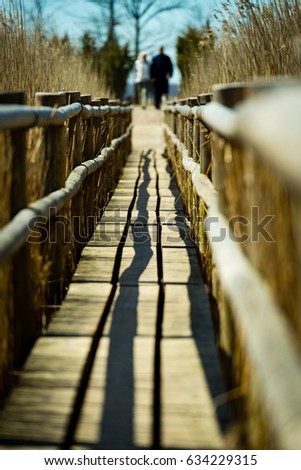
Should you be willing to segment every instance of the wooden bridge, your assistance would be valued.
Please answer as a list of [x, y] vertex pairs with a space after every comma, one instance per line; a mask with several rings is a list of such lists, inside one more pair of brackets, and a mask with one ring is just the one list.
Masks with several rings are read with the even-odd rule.
[[[294, 126], [284, 126], [283, 122], [294, 109], [292, 123], [301, 122], [298, 106], [300, 96], [299, 83], [216, 87], [213, 95], [205, 95], [166, 105], [163, 112], [150, 108], [145, 110], [72, 93], [38, 96], [39, 108], [6, 105], [0, 110], [1, 146], [4, 157], [9, 154], [23, 181], [28, 158], [20, 145], [29, 128], [42, 128], [41, 149], [51, 163], [51, 171], [46, 172], [44, 194], [32, 203], [20, 188], [15, 202], [15, 186], [10, 188], [10, 208], [23, 199], [23, 205], [10, 214], [0, 233], [0, 253], [3, 296], [1, 308], [2, 334], [1, 365], [3, 401], [0, 411], [0, 449], [219, 449], [235, 447], [300, 449], [301, 366], [298, 342], [299, 321], [296, 302], [287, 305], [287, 287], [273, 281], [265, 253], [286, 265], [280, 250], [291, 241], [285, 234], [277, 244], [262, 237], [278, 233], [263, 231], [262, 216], [276, 214], [276, 223], [282, 224], [287, 202], [296, 211], [300, 202], [296, 175], [299, 165], [295, 148], [299, 141]], [[43, 263], [50, 264], [42, 279], [50, 289], [44, 291], [43, 303], [36, 307], [36, 283], [24, 293], [24, 275], [17, 277], [21, 265], [31, 281], [31, 271], [44, 268]], [[270, 134], [276, 140], [278, 127], [292, 144], [288, 148], [293, 165], [283, 165], [283, 148], [268, 147], [266, 136]], [[257, 202], [261, 211], [258, 217], [260, 240], [254, 240], [254, 225], [247, 226]], [[277, 189], [278, 199], [262, 198], [268, 184]], [[1, 99], [9, 102], [21, 98], [11, 95]], [[270, 125], [274, 102], [278, 113]], [[298, 222], [290, 217], [288, 224], [291, 230]]]
[[164, 153], [164, 138], [162, 128], [162, 113], [152, 110], [142, 113], [138, 108], [133, 111], [133, 146], [120, 180], [90, 240], [84, 249], [66, 297], [43, 336], [39, 338], [18, 377], [18, 381], [0, 414], [0, 439], [3, 447], [44, 448], [128, 449], [161, 447], [166, 448], [219, 448], [223, 446], [221, 426], [226, 424], [226, 415], [219, 420], [217, 411], [220, 407], [216, 399], [226, 392], [217, 351], [207, 295], [202, 279], [195, 246], [190, 236], [179, 191], [172, 170]]

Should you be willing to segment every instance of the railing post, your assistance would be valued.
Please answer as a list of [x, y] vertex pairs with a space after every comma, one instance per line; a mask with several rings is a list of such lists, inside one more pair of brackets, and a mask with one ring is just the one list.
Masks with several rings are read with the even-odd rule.
[[[114, 113], [110, 113], [109, 118], [110, 126], [112, 130], [111, 134], [111, 138], [110, 141], [113, 139], [117, 138], [119, 134], [120, 125], [119, 124], [119, 112], [117, 115], [114, 111]], [[113, 185], [112, 189], [114, 189], [117, 182], [117, 163], [119, 159], [119, 157], [120, 149], [117, 149], [113, 159], [112, 158], [111, 174]], [[113, 107], [120, 106], [120, 100], [109, 100], [109, 106]]]
[[[198, 139], [198, 135], [194, 133], [195, 129], [194, 122], [195, 121], [193, 117], [189, 117], [188, 119], [187, 117], [187, 148], [189, 156], [195, 161], [197, 161], [197, 159], [195, 153], [195, 143], [194, 139], [195, 137], [197, 141]], [[191, 108], [196, 105], [197, 105], [197, 98], [195, 97], [190, 97], [186, 99], [186, 105], [190, 107]]]
[[[192, 223], [192, 228], [194, 225], [194, 215], [195, 209], [194, 209], [196, 205], [195, 194], [192, 182], [192, 177], [190, 172], [185, 171], [185, 183], [186, 189], [187, 209], [190, 215]], [[194, 148], [195, 144], [193, 139], [194, 137], [194, 121], [193, 117], [187, 116], [186, 121], [186, 147], [190, 158], [193, 158], [194, 152]], [[191, 97], [186, 99], [186, 105], [191, 108], [197, 103], [197, 98]]]
[[[97, 117], [93, 118], [94, 138], [94, 156], [97, 155], [100, 149], [101, 145], [101, 118]], [[96, 98], [91, 101], [91, 105], [94, 107], [100, 107], [100, 104], [101, 100], [97, 98], [96, 100]]]
[[[177, 123], [178, 119], [177, 118], [177, 114], [174, 109], [173, 111], [165, 111], [165, 114], [167, 114], [166, 120], [169, 127], [174, 134], [177, 135]], [[175, 169], [175, 164], [177, 151], [176, 146], [170, 139], [168, 139], [169, 145], [168, 151], [169, 157], [171, 160], [173, 166]], [[176, 105], [176, 101], [169, 103], [174, 106]]]
[[[191, 117], [190, 128], [190, 132], [192, 143], [191, 156], [195, 162], [199, 162], [200, 158], [199, 153], [199, 123], [198, 119], [196, 117], [192, 118]], [[198, 105], [198, 100], [197, 96], [192, 98], [187, 98], [187, 103], [191, 108]]]
[[[100, 209], [98, 202], [99, 182], [99, 178], [102, 170], [97, 170], [99, 171], [93, 173], [89, 178], [90, 190], [90, 201], [91, 209], [90, 213], [91, 217], [90, 232], [94, 231], [95, 225], [99, 217], [99, 213]], [[101, 130], [102, 126], [102, 120], [99, 116], [93, 119], [94, 135], [94, 143], [95, 153], [93, 157], [99, 154], [101, 150], [102, 142]], [[91, 105], [99, 108], [101, 105], [101, 99], [97, 98], [92, 100]]]
[[[206, 174], [210, 179], [211, 177], [212, 154], [211, 143], [211, 132], [199, 121], [198, 128], [199, 126], [199, 140], [198, 145], [200, 160], [199, 158], [200, 166], [200, 172]], [[198, 95], [198, 102], [199, 106], [204, 106], [211, 101], [212, 94], [207, 93]]]
[[[54, 214], [49, 214], [47, 254], [45, 251], [45, 246], [43, 255], [50, 263], [50, 278], [48, 281], [48, 302], [51, 306], [46, 308], [47, 322], [52, 312], [64, 297], [66, 284], [65, 275], [66, 251], [66, 246], [68, 247], [70, 232], [68, 235], [64, 208], [58, 216], [56, 208], [54, 208]], [[66, 140], [66, 125], [46, 127], [43, 131], [43, 135], [45, 143], [45, 158], [46, 172], [45, 195], [64, 186], [66, 178]], [[67, 97], [65, 93], [36, 93], [36, 104], [40, 106], [59, 107], [67, 104]]]
[[[0, 269], [1, 291], [1, 299], [0, 322], [1, 326], [0, 349], [0, 397], [7, 386], [7, 371], [13, 367], [19, 367], [40, 332], [40, 323], [35, 315], [33, 301], [34, 289], [30, 266], [30, 246], [26, 243], [12, 259], [12, 263], [5, 263]], [[6, 215], [6, 223], [10, 220], [21, 210], [27, 206], [27, 167], [26, 163], [27, 155], [27, 129], [7, 131], [9, 138], [9, 148], [2, 149], [11, 153], [11, 175], [7, 173], [6, 178], [10, 186], [5, 188], [6, 194], [3, 201], [8, 200], [7, 208], [1, 207], [2, 217]], [[15, 93], [4, 93], [0, 95], [0, 104], [25, 104], [25, 93], [20, 91]], [[8, 171], [8, 164], [5, 154], [1, 166]]]
[[[186, 205], [185, 194], [185, 183], [184, 176], [183, 172], [185, 171], [182, 164], [182, 155], [178, 152], [177, 151], [176, 165], [176, 169], [177, 179], [180, 184], [182, 193], [182, 195], [184, 198], [184, 206]], [[179, 112], [178, 115], [178, 139], [179, 139], [181, 143], [185, 145], [186, 138], [185, 137], [185, 119], [183, 115]], [[177, 102], [181, 106], [185, 105], [186, 99], [182, 99]]]
[[[119, 123], [117, 118], [116, 120], [116, 115], [114, 114], [115, 115], [111, 115], [112, 120], [111, 121], [112, 134], [111, 135], [111, 140], [115, 138], [119, 135]], [[118, 106], [120, 106], [120, 100], [109, 100], [109, 106], [113, 107]]]
[[[100, 184], [103, 189], [100, 191], [101, 197], [99, 200], [99, 209], [102, 211], [104, 208], [107, 201], [108, 195], [110, 191], [110, 183], [112, 176], [112, 165], [113, 163], [111, 159], [106, 161], [104, 168], [102, 168], [99, 176], [101, 180]], [[102, 139], [101, 149], [110, 146], [110, 119], [109, 114], [105, 114], [102, 118], [101, 127], [101, 141]], [[105, 97], [100, 97], [100, 106], [109, 106], [109, 98]]]
[[[79, 193], [74, 196], [71, 201], [67, 204], [66, 209], [67, 218], [66, 222], [71, 238], [71, 249], [67, 251], [67, 258], [68, 272], [65, 273], [69, 282], [75, 270], [78, 259], [79, 252], [77, 240], [80, 238], [80, 232], [79, 217], [81, 221], [82, 211], [82, 199], [81, 201], [82, 190], [80, 189]], [[67, 144], [68, 148], [66, 174], [68, 178], [71, 171], [82, 162], [82, 147], [81, 124], [81, 119], [80, 114], [68, 120], [67, 128], [68, 130]], [[67, 104], [80, 103], [80, 91], [66, 91]]]
[[[91, 211], [91, 207], [93, 195], [90, 185], [90, 177], [87, 177], [84, 183], [83, 188], [83, 207], [84, 211], [83, 230], [83, 235], [86, 242], [92, 234], [93, 226], [91, 219], [92, 214]], [[93, 121], [93, 117], [89, 117], [84, 123], [83, 152], [83, 161], [86, 161], [94, 157], [94, 142]], [[90, 94], [81, 95], [81, 103], [85, 105], [91, 105], [92, 98]]]
[[[68, 150], [67, 171], [67, 175], [82, 161], [81, 150], [81, 144], [80, 121], [80, 116], [77, 115], [69, 120], [68, 125]], [[67, 104], [80, 103], [80, 91], [66, 91], [67, 100]]]
[[[109, 145], [109, 128], [108, 115], [104, 115], [102, 119], [101, 126], [101, 137], [102, 143], [101, 148], [103, 148]], [[108, 106], [109, 104], [109, 99], [105, 97], [101, 97], [100, 100], [100, 106]]]
[[[241, 157], [239, 149], [235, 147], [229, 142], [226, 141], [214, 132], [212, 146], [212, 181], [219, 195], [219, 202], [220, 210], [230, 219], [232, 215], [242, 215], [240, 204], [241, 205], [243, 197], [239, 191], [238, 205], [229, 204], [229, 196], [232, 189], [234, 180], [239, 181], [242, 175], [241, 167], [243, 163]], [[246, 97], [246, 93], [247, 87], [243, 84], [234, 84], [230, 85], [217, 85], [213, 86], [213, 99], [227, 107], [232, 108]], [[237, 161], [233, 167], [233, 159]]]
[[[93, 117], [91, 117], [86, 120], [85, 125], [85, 129], [83, 145], [83, 161], [93, 158], [94, 154], [94, 145], [93, 124]], [[91, 105], [91, 95], [87, 94], [83, 95], [81, 95], [81, 103], [85, 105]]]

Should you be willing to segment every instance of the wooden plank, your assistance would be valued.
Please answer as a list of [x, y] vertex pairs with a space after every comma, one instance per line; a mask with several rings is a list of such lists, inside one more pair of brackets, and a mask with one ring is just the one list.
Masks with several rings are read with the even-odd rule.
[[214, 403], [210, 394], [206, 378], [195, 342], [190, 338], [183, 338], [164, 338], [161, 343], [161, 352], [162, 402], [161, 406], [162, 416], [161, 444], [163, 449], [222, 449], [225, 445], [216, 419]]
[[170, 197], [166, 197], [162, 196], [160, 202], [160, 211], [183, 210], [183, 205], [180, 196], [176, 197], [178, 198]]
[[149, 165], [145, 165], [145, 160], [144, 161], [143, 159], [142, 164], [144, 164], [141, 168], [141, 171], [140, 182], [148, 182], [151, 180], [156, 182], [157, 174], [157, 173], [154, 167]]
[[136, 245], [133, 248], [129, 247], [124, 248], [120, 269], [119, 278], [119, 283], [122, 285], [135, 285], [139, 283], [158, 283], [158, 278], [156, 252], [155, 247], [144, 245]]
[[121, 241], [124, 229], [124, 223], [117, 222], [115, 223], [111, 223], [102, 223], [97, 225], [95, 230], [88, 244], [89, 247], [117, 247]]
[[[157, 216], [155, 210], [148, 210], [150, 211], [144, 210], [145, 211], [133, 209], [131, 215], [130, 224], [146, 225], [153, 224], [157, 224]], [[117, 208], [113, 210], [106, 210], [100, 220], [99, 224], [116, 223], [126, 223], [128, 215], [128, 210], [121, 210]]]
[[79, 282], [103, 282], [107, 283], [111, 281], [115, 260], [117, 247], [98, 247], [88, 246], [83, 250], [81, 258], [76, 271], [74, 275], [73, 280]]
[[131, 216], [131, 224], [140, 225], [157, 225], [157, 215], [155, 210], [144, 210], [146, 211], [138, 210], [133, 210]]
[[168, 225], [181, 224], [186, 220], [186, 216], [184, 211], [182, 210], [160, 210], [159, 213], [161, 225]]
[[[133, 441], [135, 448], [144, 449], [149, 449], [152, 447], [153, 439], [153, 407], [154, 383], [153, 379], [154, 375], [154, 361], [155, 339], [149, 335], [152, 329], [148, 328], [148, 337], [137, 336], [134, 341], [134, 371], [135, 387], [134, 392], [133, 433]], [[143, 336], [143, 327], [141, 330]], [[153, 314], [157, 313], [154, 310]]]
[[195, 245], [191, 237], [190, 231], [185, 221], [181, 222], [177, 222], [177, 224], [166, 224], [162, 225], [161, 239], [161, 243], [163, 247], [194, 247]]
[[135, 185], [135, 183], [134, 181], [130, 179], [126, 179], [123, 175], [118, 183], [118, 189], [133, 189]]
[[139, 212], [143, 212], [147, 211], [147, 212], [151, 211], [155, 211], [157, 206], [157, 196], [150, 196], [148, 192], [148, 188], [146, 189], [142, 189], [141, 185], [137, 194], [137, 198], [135, 202], [135, 209], [139, 211]]
[[[111, 308], [112, 312], [117, 312], [117, 315], [124, 315], [123, 321], [127, 321], [127, 315], [136, 316], [136, 336], [155, 336], [156, 321], [158, 294], [159, 296], [159, 286], [152, 284], [143, 284], [138, 286], [123, 286], [121, 284], [118, 288]], [[124, 326], [122, 331], [125, 331]]]
[[178, 188], [161, 188], [160, 186], [159, 193], [159, 194], [161, 198], [172, 197], [172, 198], [176, 197], [176, 198], [180, 196], [180, 192]]
[[[157, 203], [157, 197], [149, 195], [147, 189], [142, 190], [140, 186], [140, 189], [137, 194], [137, 197], [134, 204], [134, 210], [137, 210], [145, 214], [148, 211], [155, 211]], [[130, 205], [132, 201], [132, 197], [126, 196], [118, 196], [118, 197], [114, 195], [111, 199], [109, 203], [106, 208], [106, 211], [113, 211], [118, 209], [123, 211], [127, 210]]]
[[[36, 343], [20, 374], [18, 384], [13, 390], [0, 412], [0, 441], [13, 439], [30, 448], [35, 445], [41, 445], [50, 444], [59, 446], [63, 439], [67, 422], [71, 412], [74, 398], [81, 375], [84, 360], [90, 346], [91, 338], [62, 338], [40, 337]], [[17, 449], [20, 444], [16, 444]]]
[[136, 168], [124, 168], [122, 176], [122, 178], [128, 181], [131, 181], [134, 187], [138, 177], [138, 169]]
[[157, 191], [156, 187], [151, 186], [151, 188], [149, 184], [145, 187], [142, 185], [138, 185], [138, 193], [137, 195], [139, 198], [140, 192], [144, 193], [145, 192], [147, 197], [157, 197]]
[[160, 221], [162, 225], [162, 227], [166, 225], [170, 225], [175, 226], [175, 225], [182, 226], [186, 223], [187, 219], [184, 213], [182, 212], [167, 211], [163, 211], [161, 212], [160, 213]]
[[177, 336], [203, 338], [210, 344], [215, 345], [215, 340], [207, 293], [202, 282], [200, 285], [196, 285], [180, 284], [182, 285], [166, 284], [165, 289], [164, 320], [162, 328], [162, 333], [163, 337], [170, 337]]
[[[142, 206], [133, 210], [127, 241], [122, 253], [119, 281], [97, 353], [75, 436], [74, 449], [150, 449], [153, 443], [155, 339], [159, 292], [156, 247], [158, 229], [155, 211], [145, 204], [150, 203], [155, 206], [157, 172], [144, 167], [138, 193]], [[128, 215], [127, 208], [123, 211], [107, 210], [96, 229], [96, 234], [84, 250], [68, 294], [46, 335], [41, 339], [20, 376], [19, 389], [25, 395], [16, 395], [9, 414], [12, 424], [7, 429], [5, 421], [0, 429], [13, 434], [16, 429], [25, 440], [26, 424], [30, 426], [29, 437], [33, 439], [32, 445], [36, 447], [39, 437], [43, 446], [58, 446], [64, 434], [75, 392], [94, 329], [98, 322], [111, 289], [111, 281], [119, 239]], [[187, 247], [186, 238], [180, 230], [185, 226], [183, 217], [172, 210], [170, 222], [164, 219], [163, 240], [170, 229], [176, 228], [176, 236], [180, 236], [180, 247], [172, 247], [174, 242], [163, 247], [163, 268], [165, 285], [165, 299], [162, 347], [162, 443], [164, 448], [222, 448], [223, 443], [218, 428], [209, 377], [215, 378], [212, 336], [205, 334], [210, 325], [204, 289], [195, 250]], [[129, 193], [135, 185], [134, 175], [139, 163], [137, 151], [118, 186], [122, 192], [111, 199], [112, 203], [129, 201]], [[172, 203], [171, 193], [176, 186], [168, 173], [164, 175], [166, 163], [163, 159], [158, 165], [163, 190], [169, 193], [167, 204]], [[147, 135], [160, 145], [163, 136], [158, 136], [158, 125]], [[111, 243], [94, 238], [108, 233], [118, 238]], [[23, 419], [19, 430], [16, 411], [17, 404]], [[151, 235], [142, 244], [138, 236], [142, 234]], [[147, 143], [144, 136], [136, 145], [140, 148]], [[141, 217], [142, 207], [148, 214]]]
[[47, 331], [46, 335], [65, 336], [92, 336], [95, 332], [102, 313], [112, 288], [112, 284], [89, 282], [82, 283], [72, 282], [69, 287], [67, 295], [60, 308], [55, 315], [50, 324]]
[[120, 196], [126, 196], [133, 195], [134, 186], [133, 189], [131, 186], [127, 188], [122, 187], [124, 188], [118, 186], [115, 190], [113, 194], [119, 197]]
[[116, 209], [114, 210], [108, 210], [106, 209], [101, 218], [99, 222], [99, 224], [103, 224], [114, 223], [123, 224], [123, 225], [127, 222], [128, 212], [125, 210]]
[[99, 442], [101, 438], [102, 427], [103, 409], [105, 397], [105, 386], [110, 342], [109, 338], [102, 338], [102, 339], [98, 348], [88, 388], [80, 415], [80, 419], [75, 434], [74, 444], [72, 449], [95, 449], [99, 448]]
[[163, 247], [163, 266], [164, 280], [166, 283], [195, 284], [199, 285], [203, 283], [199, 264], [195, 248], [191, 247], [175, 248], [167, 248]]
[[204, 284], [196, 285], [189, 284], [185, 285], [177, 285], [167, 284], [165, 287], [165, 299], [162, 332], [163, 338], [191, 338], [192, 342], [198, 350], [200, 365], [203, 369], [206, 379], [208, 389], [216, 411], [216, 418], [223, 429], [226, 429], [231, 419], [232, 411], [228, 402], [219, 398], [223, 396], [226, 397], [227, 389], [224, 374], [216, 346], [216, 341], [211, 312], [207, 292]]
[[80, 421], [77, 429], [74, 448], [79, 449], [127, 449], [150, 448], [152, 444], [153, 392], [154, 340], [156, 328], [157, 301], [159, 289], [158, 285], [145, 285], [135, 287], [119, 286], [109, 316], [109, 327], [107, 331], [108, 337], [101, 340], [93, 370]]
[[171, 179], [162, 179], [160, 176], [159, 179], [159, 191], [168, 189], [172, 191], [179, 191], [179, 190], [175, 177], [174, 177]]
[[145, 225], [133, 224], [135, 225], [130, 225], [127, 238], [125, 245], [127, 247], [137, 247], [138, 245], [147, 246], [155, 246], [158, 242], [158, 226], [153, 224], [151, 225]]
[[114, 194], [106, 207], [107, 210], [113, 210], [116, 208], [124, 209], [128, 209], [128, 208], [131, 203], [133, 198], [133, 194], [125, 195], [119, 196], [121, 195], [116, 195], [116, 193], [114, 193]]

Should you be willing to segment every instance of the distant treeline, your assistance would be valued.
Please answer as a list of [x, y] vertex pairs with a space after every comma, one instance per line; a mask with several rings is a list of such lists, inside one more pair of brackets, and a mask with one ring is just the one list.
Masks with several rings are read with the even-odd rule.
[[245, 81], [250, 81], [257, 78], [268, 78], [274, 76], [300, 76], [300, 55], [301, 5], [299, 0], [242, 0], [238, 2], [231, 0], [225, 0], [221, 11], [214, 11], [212, 22], [201, 28], [189, 27], [183, 35], [178, 38], [177, 45], [177, 63], [182, 75], [182, 95], [187, 96], [210, 91], [213, 83], [229, 83]]

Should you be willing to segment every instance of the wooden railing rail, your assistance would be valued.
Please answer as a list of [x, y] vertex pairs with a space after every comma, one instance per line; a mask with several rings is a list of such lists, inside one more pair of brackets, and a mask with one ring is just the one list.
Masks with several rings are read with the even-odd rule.
[[116, 115], [120, 113], [127, 113], [132, 106], [98, 106], [84, 105], [80, 103], [74, 103], [55, 109], [51, 107], [43, 106], [37, 107], [33, 106], [9, 105], [1, 105], [0, 112], [0, 129], [9, 129], [28, 128], [32, 126], [48, 126], [46, 125], [58, 126], [64, 124], [66, 120], [79, 115], [83, 118], [88, 119], [92, 117], [100, 117], [108, 114], [112, 115]]
[[[206, 104], [200, 104], [200, 97], [179, 103], [169, 103], [165, 108], [165, 132], [168, 155], [174, 167], [191, 224], [193, 235], [198, 246], [207, 283], [217, 308], [218, 338], [221, 350], [229, 365], [233, 382], [233, 394], [243, 420], [242, 430], [250, 446], [256, 448], [301, 449], [301, 403], [300, 302], [297, 292], [300, 281], [300, 223], [301, 199], [300, 195], [301, 163], [300, 157], [301, 139], [301, 88], [299, 83], [281, 83], [281, 85], [255, 86], [251, 84], [216, 87]], [[267, 216], [266, 232], [255, 232]]]
[[72, 171], [65, 183], [65, 186], [30, 204], [27, 208], [20, 211], [5, 227], [0, 230], [0, 264], [10, 259], [26, 241], [28, 236], [33, 229], [37, 218], [43, 216], [48, 217], [51, 209], [56, 208], [57, 212], [79, 192], [86, 177], [97, 171], [105, 162], [108, 157], [113, 156], [118, 146], [123, 144], [129, 137], [131, 130], [131, 124], [121, 137], [112, 140], [110, 147], [105, 147], [98, 156], [81, 164]]
[[91, 95], [82, 95], [77, 91], [62, 93], [36, 93], [37, 106], [25, 106], [23, 93], [0, 95], [0, 123], [0, 150], [2, 165], [0, 176], [2, 206], [0, 225], [0, 321], [1, 325], [0, 348], [0, 397], [5, 395], [13, 382], [13, 370], [21, 365], [34, 342], [42, 332], [63, 299], [82, 250], [92, 233], [116, 184], [131, 148], [131, 106], [105, 98], [92, 99]]

